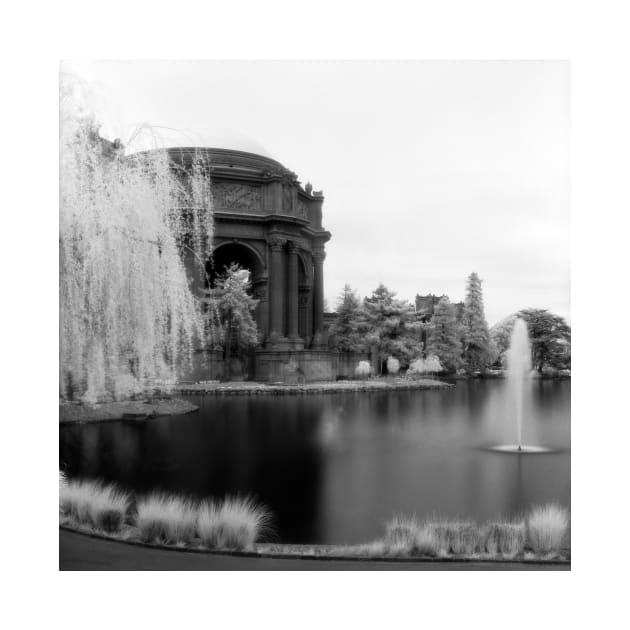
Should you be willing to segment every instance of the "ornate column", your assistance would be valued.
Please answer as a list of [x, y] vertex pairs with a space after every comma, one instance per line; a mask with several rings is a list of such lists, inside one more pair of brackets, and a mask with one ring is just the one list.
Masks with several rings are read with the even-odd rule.
[[287, 270], [288, 274], [287, 283], [287, 336], [292, 341], [297, 341], [299, 337], [298, 328], [298, 270], [297, 247], [294, 242], [290, 242], [288, 246], [288, 261]]
[[269, 331], [269, 323], [268, 304], [267, 287], [268, 285], [267, 278], [263, 277], [262, 278], [258, 278], [253, 281], [253, 297], [259, 301], [256, 311], [256, 320], [259, 334], [259, 338], [261, 343], [268, 337]]
[[280, 337], [284, 337], [284, 312], [285, 308], [284, 299], [284, 271], [283, 267], [284, 259], [284, 253], [283, 248], [286, 241], [274, 235], [269, 241], [271, 252], [270, 295], [270, 308], [271, 312], [270, 325], [270, 334], [274, 333]]
[[312, 312], [310, 296], [312, 287], [311, 285], [304, 284], [299, 286], [298, 313], [298, 334], [303, 341], [305, 346], [309, 345], [312, 337]]
[[323, 249], [318, 249], [313, 251], [314, 272], [313, 293], [313, 327], [314, 345], [320, 345], [323, 328], [324, 294], [323, 283], [323, 265], [325, 257], [325, 253]]

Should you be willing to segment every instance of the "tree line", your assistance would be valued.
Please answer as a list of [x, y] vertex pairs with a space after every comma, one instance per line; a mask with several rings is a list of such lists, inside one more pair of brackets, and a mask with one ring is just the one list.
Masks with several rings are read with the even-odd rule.
[[[472, 272], [467, 280], [465, 301], [460, 313], [446, 295], [438, 301], [430, 317], [421, 316], [410, 302], [396, 298], [396, 294], [381, 283], [370, 295], [362, 298], [346, 283], [338, 299], [335, 319], [328, 331], [329, 348], [345, 352], [370, 353], [379, 374], [401, 370], [477, 374], [495, 368], [505, 368], [505, 358], [514, 321], [519, 316], [526, 321], [532, 347], [532, 365], [537, 371], [570, 369], [570, 351], [571, 329], [563, 318], [543, 309], [524, 309], [489, 328], [485, 317], [482, 282], [477, 273]], [[214, 349], [222, 350], [228, 363], [231, 357], [243, 356], [248, 348], [255, 347], [261, 342], [253, 314], [258, 302], [249, 295], [251, 287], [248, 272], [233, 263], [220, 274], [204, 296], [207, 338]]]
[[380, 374], [387, 372], [387, 359], [394, 357], [402, 369], [413, 367], [419, 359], [428, 360], [446, 374], [462, 372], [469, 374], [482, 373], [488, 369], [505, 367], [505, 355], [514, 321], [518, 315], [527, 322], [532, 346], [532, 365], [540, 372], [547, 368], [556, 369], [570, 368], [570, 328], [562, 318], [542, 309], [524, 309], [490, 329], [485, 318], [481, 278], [473, 271], [467, 280], [465, 301], [460, 315], [447, 296], [442, 296], [429, 319], [421, 318], [410, 303], [396, 298], [396, 294], [381, 283], [370, 295], [361, 300], [356, 291], [346, 284], [338, 299], [335, 321], [330, 328], [330, 345], [344, 352], [370, 352]]

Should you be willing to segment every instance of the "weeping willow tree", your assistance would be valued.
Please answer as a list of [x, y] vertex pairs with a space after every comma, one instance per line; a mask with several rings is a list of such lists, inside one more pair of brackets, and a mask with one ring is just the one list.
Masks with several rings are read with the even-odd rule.
[[179, 370], [190, 363], [196, 341], [203, 338], [203, 322], [198, 302], [190, 292], [182, 258], [184, 249], [191, 249], [200, 265], [207, 259], [212, 239], [212, 208], [207, 165], [195, 159], [184, 177], [172, 171], [166, 150], [126, 156], [121, 145], [103, 140], [98, 133], [98, 124], [77, 103], [74, 86], [62, 83], [60, 91], [60, 207], [59, 258], [60, 280], [60, 397], [92, 402], [107, 399], [119, 400], [157, 385], [163, 387], [175, 381]]

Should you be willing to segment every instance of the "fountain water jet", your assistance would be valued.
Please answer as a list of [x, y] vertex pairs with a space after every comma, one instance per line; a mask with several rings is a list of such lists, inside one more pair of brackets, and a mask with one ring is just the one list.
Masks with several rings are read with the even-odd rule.
[[510, 340], [510, 345], [507, 354], [507, 381], [510, 397], [514, 402], [517, 433], [517, 439], [518, 451], [522, 450], [523, 399], [523, 390], [531, 369], [531, 350], [526, 322], [522, 319], [517, 317], [514, 324]]
[[523, 414], [524, 390], [531, 373], [531, 349], [526, 322], [521, 318], [516, 318], [510, 338], [510, 344], [507, 354], [507, 380], [508, 398], [512, 406], [516, 426], [517, 444], [501, 445], [492, 448], [492, 450], [503, 452], [522, 453], [543, 453], [551, 451], [544, 447], [527, 445], [523, 445]]

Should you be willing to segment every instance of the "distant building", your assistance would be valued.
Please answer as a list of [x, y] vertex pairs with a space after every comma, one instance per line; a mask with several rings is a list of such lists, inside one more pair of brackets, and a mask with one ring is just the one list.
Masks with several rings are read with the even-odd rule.
[[[438, 296], [431, 294], [421, 296], [418, 293], [415, 298], [415, 307], [418, 319], [423, 322], [426, 323], [431, 320], [438, 302], [444, 297], [449, 298], [446, 295]], [[453, 303], [456, 309], [457, 321], [461, 320], [464, 308], [464, 302]]]

